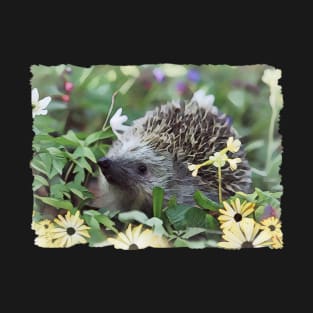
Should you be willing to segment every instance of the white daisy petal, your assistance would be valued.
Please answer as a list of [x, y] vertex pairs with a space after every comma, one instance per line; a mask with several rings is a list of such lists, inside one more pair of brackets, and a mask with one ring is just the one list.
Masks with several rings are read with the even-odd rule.
[[253, 242], [254, 247], [260, 247], [265, 246], [270, 244], [270, 242], [267, 244], [266, 242], [270, 240], [272, 236], [270, 232], [266, 230], [264, 230], [259, 233], [259, 234], [255, 239]]
[[41, 108], [41, 109], [45, 109], [51, 101], [51, 97], [49, 96], [47, 97], [46, 97], [39, 101], [38, 102]]
[[32, 91], [31, 98], [33, 99], [31, 99], [33, 104], [38, 102], [39, 98], [39, 95], [37, 87], [36, 89], [35, 87]]

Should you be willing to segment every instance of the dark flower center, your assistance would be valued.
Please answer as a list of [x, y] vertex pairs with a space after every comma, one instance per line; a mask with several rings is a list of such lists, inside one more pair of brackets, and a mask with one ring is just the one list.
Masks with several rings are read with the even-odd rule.
[[241, 248], [254, 248], [252, 242], [246, 241], [244, 243], [243, 241]]
[[49, 227], [48, 223], [47, 225], [46, 223], [44, 226], [45, 229], [48, 229]]
[[270, 231], [274, 231], [276, 228], [274, 225], [270, 225], [269, 227]]
[[242, 215], [238, 213], [237, 212], [234, 216], [234, 220], [237, 222], [240, 222], [242, 219]]
[[129, 250], [138, 250], [139, 248], [136, 244], [132, 244], [129, 246]]
[[70, 228], [67, 228], [67, 233], [68, 235], [72, 235], [75, 234], [76, 230], [72, 227], [68, 227]]

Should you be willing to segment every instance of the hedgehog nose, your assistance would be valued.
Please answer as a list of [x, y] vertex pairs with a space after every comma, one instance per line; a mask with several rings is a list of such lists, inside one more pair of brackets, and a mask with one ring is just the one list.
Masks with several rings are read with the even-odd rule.
[[99, 162], [97, 162], [100, 167], [104, 169], [108, 169], [111, 165], [112, 161], [109, 158], [103, 157], [102, 158], [97, 161]]

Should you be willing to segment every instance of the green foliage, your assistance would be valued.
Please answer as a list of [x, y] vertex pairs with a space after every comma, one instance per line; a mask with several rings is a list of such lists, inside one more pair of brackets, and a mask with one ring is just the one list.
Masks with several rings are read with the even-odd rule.
[[162, 214], [163, 202], [164, 195], [164, 191], [162, 188], [158, 187], [155, 187], [154, 186], [152, 196], [153, 194], [153, 216], [159, 218], [160, 218]]
[[208, 210], [213, 211], [217, 211], [219, 208], [220, 210], [220, 205], [217, 203], [213, 201], [204, 195], [203, 192], [199, 191], [196, 191], [194, 194], [194, 199], [197, 204], [201, 207]]

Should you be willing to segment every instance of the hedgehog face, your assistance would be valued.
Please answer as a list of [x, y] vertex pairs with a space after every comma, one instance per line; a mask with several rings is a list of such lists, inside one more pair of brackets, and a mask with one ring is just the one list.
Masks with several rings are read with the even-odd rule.
[[129, 210], [133, 209], [146, 211], [148, 214], [151, 209], [152, 205], [152, 191], [154, 186], [158, 186], [165, 187], [168, 181], [173, 177], [174, 173], [173, 165], [169, 156], [156, 153], [146, 144], [140, 143], [132, 144], [129, 142], [125, 143], [118, 141], [112, 147], [106, 156], [98, 160], [99, 167], [105, 179], [106, 186], [101, 189], [105, 192], [101, 197], [103, 201], [102, 206], [110, 209]]

